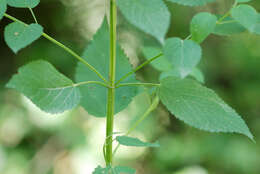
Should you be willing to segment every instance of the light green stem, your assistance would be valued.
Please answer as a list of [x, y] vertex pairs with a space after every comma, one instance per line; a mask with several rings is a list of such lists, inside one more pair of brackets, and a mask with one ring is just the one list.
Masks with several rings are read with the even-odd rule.
[[[91, 70], [97, 74], [106, 84], [107, 82], [107, 81], [97, 70], [84, 59], [72, 50], [63, 44], [59, 42], [50, 36], [45, 33], [42, 33], [43, 38], [44, 37], [56, 45], [62, 48], [63, 49], [75, 58], [81, 62], [85, 65]], [[15, 22], [17, 22], [26, 26], [27, 26], [29, 25], [25, 23], [20, 20], [19, 20], [16, 18], [5, 13], [4, 16], [9, 19]]]
[[127, 86], [153, 86], [157, 87], [161, 85], [160, 84], [150, 83], [123, 83], [118, 85], [117, 84], [116, 88]]
[[106, 134], [105, 151], [105, 155], [106, 165], [108, 166], [112, 166], [113, 160], [113, 154], [112, 156], [113, 150], [113, 144], [112, 146], [113, 140], [113, 131], [114, 119], [115, 99], [115, 89], [116, 69], [116, 39], [117, 39], [116, 35], [117, 31], [116, 32], [117, 17], [117, 13], [116, 0], [110, 0], [110, 51], [109, 72], [109, 84], [110, 88], [108, 89], [107, 102], [107, 111], [106, 130]]
[[34, 13], [32, 8], [28, 7], [30, 12], [31, 12], [33, 18], [36, 24], [37, 23], [38, 25], [38, 22], [36, 17]]

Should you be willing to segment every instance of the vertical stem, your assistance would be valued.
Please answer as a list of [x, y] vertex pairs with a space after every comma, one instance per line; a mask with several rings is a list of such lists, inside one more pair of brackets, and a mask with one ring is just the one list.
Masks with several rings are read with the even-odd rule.
[[112, 142], [113, 138], [113, 129], [115, 100], [115, 83], [116, 63], [116, 33], [117, 13], [116, 0], [110, 0], [110, 51], [109, 72], [109, 80], [110, 88], [108, 88], [107, 103], [107, 117], [106, 138], [106, 142], [105, 147], [106, 145], [105, 151], [106, 157], [106, 165], [108, 166], [112, 166], [113, 154], [112, 156], [113, 150]]

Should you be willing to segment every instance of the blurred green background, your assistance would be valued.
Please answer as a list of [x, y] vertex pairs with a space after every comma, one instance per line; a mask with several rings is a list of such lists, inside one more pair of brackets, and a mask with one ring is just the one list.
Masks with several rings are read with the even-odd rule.
[[[161, 147], [156, 149], [129, 148], [121, 147], [115, 159], [116, 164], [132, 166], [137, 169], [137, 174], [260, 174], [260, 146], [257, 144], [260, 140], [260, 36], [247, 33], [242, 34], [223, 37], [212, 35], [202, 44], [203, 50], [203, 59], [199, 66], [205, 75], [205, 81], [207, 86], [214, 89], [224, 100], [242, 115], [255, 137], [256, 144], [243, 136], [232, 134], [213, 134], [194, 129], [181, 122], [168, 113], [162, 105], [147, 118], [144, 122], [132, 135], [151, 141], [159, 140]], [[52, 63], [61, 72], [73, 79], [76, 62], [72, 57], [59, 48], [43, 38], [39, 39], [33, 44], [14, 55], [4, 42], [3, 35], [4, 26], [8, 24], [10, 20], [2, 19], [0, 26], [0, 161], [0, 174], [90, 174], [97, 165], [103, 164], [102, 151], [105, 135], [105, 119], [96, 118], [91, 116], [81, 108], [58, 115], [51, 115], [43, 113], [18, 92], [3, 87], [13, 74], [17, 72], [18, 67], [36, 59], [45, 59]], [[47, 33], [80, 53], [85, 49], [101, 23], [107, 10], [108, 0], [42, 0], [39, 6], [34, 9], [36, 16]], [[232, 0], [220, 0], [207, 6], [193, 8], [167, 3], [172, 15], [171, 26], [167, 37], [175, 36], [183, 38], [189, 36], [189, 23], [193, 15], [201, 11], [209, 11], [216, 14], [223, 14], [230, 8]], [[143, 44], [149, 42], [150, 38], [126, 22], [119, 12], [119, 40], [134, 67], [144, 60], [141, 50]], [[122, 132], [126, 131], [130, 124], [140, 116], [150, 104], [148, 94], [144, 92], [137, 96], [127, 109], [118, 114], [116, 118], [116, 131]], [[159, 73], [149, 65], [137, 73], [137, 78], [146, 81], [158, 81]], [[16, 9], [8, 7], [8, 13], [28, 23], [33, 21], [29, 11], [25, 9]], [[260, 1], [254, 0], [251, 4], [260, 12]]]

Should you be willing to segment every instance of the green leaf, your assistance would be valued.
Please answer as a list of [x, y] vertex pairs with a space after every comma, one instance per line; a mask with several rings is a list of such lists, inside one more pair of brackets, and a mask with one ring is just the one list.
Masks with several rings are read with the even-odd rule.
[[206, 12], [202, 12], [194, 16], [191, 22], [190, 31], [192, 36], [192, 40], [198, 43], [200, 43], [204, 41], [208, 36], [209, 35], [214, 31], [216, 25], [217, 19], [217, 17], [216, 16]]
[[145, 32], [153, 36], [157, 39], [162, 43], [167, 32], [170, 24], [170, 14], [167, 7], [163, 1], [164, 0], [118, 0], [117, 3], [122, 13], [129, 22]]
[[195, 78], [198, 82], [203, 83], [205, 83], [205, 79], [203, 74], [200, 69], [195, 67], [190, 74], [190, 76]]
[[235, 0], [238, 2], [236, 3], [241, 3], [250, 2], [252, 0]]
[[257, 11], [251, 6], [247, 5], [240, 5], [232, 9], [231, 13], [233, 18], [250, 31], [252, 31], [256, 23], [257, 23], [258, 17]]
[[177, 3], [179, 4], [189, 6], [202, 6], [207, 4], [208, 3], [214, 2], [217, 0], [169, 0], [167, 1]]
[[38, 24], [31, 24], [27, 26], [17, 22], [15, 22], [10, 24], [5, 28], [4, 33], [5, 40], [8, 46], [16, 53], [21, 49], [24, 48], [29, 45], [36, 40], [41, 36], [43, 32], [43, 28]]
[[7, 7], [6, 0], [0, 0], [0, 21], [2, 19], [7, 9]]
[[[108, 77], [109, 73], [109, 37], [108, 24], [104, 21], [100, 29], [99, 29], [92, 42], [84, 52], [82, 57], [85, 59], [101, 73], [104, 77]], [[92, 115], [99, 117], [106, 117], [107, 93], [107, 88], [99, 85], [93, 84], [86, 86], [79, 86], [83, 99], [80, 104]], [[125, 87], [117, 88], [115, 97], [116, 101], [115, 106], [115, 114], [126, 108], [128, 105], [137, 94], [138, 88], [134, 86]], [[132, 70], [131, 66], [129, 63], [128, 59], [120, 47], [117, 44], [116, 80], [118, 80], [127, 73]], [[89, 81], [101, 81], [99, 77], [93, 72], [87, 68], [81, 63], [79, 63], [76, 69], [76, 82]], [[131, 75], [121, 83], [132, 83], [137, 82], [134, 75]]]
[[[161, 71], [168, 71], [172, 69], [172, 67], [171, 63], [168, 61], [169, 60], [164, 57], [166, 56], [162, 56], [160, 57], [156, 60], [152, 61], [151, 64], [156, 70]], [[162, 49], [158, 47], [154, 46], [150, 46], [148, 47], [144, 47], [143, 50], [144, 57], [148, 60], [149, 59], [156, 56], [162, 52]]]
[[37, 6], [40, 2], [40, 0], [7, 0], [8, 5], [13, 7], [22, 8], [33, 8]]
[[74, 86], [73, 82], [62, 74], [57, 71], [51, 64], [42, 60], [38, 60], [40, 61], [35, 61], [28, 64], [18, 69], [18, 74], [14, 75], [7, 85], [8, 88], [12, 88], [22, 93], [27, 97], [37, 106], [44, 111], [50, 113], [60, 113], [71, 109], [75, 107], [79, 104], [80, 98], [80, 93], [78, 89]]
[[111, 168], [112, 167], [107, 166], [109, 167], [103, 168], [101, 166], [97, 166], [99, 167], [95, 168], [94, 172], [91, 173], [94, 174], [109, 174], [109, 172]]
[[257, 22], [254, 26], [251, 32], [257, 34], [259, 34], [260, 36], [260, 14], [258, 14], [258, 18]]
[[224, 20], [219, 23], [218, 22], [213, 32], [214, 34], [219, 35], [227, 36], [229, 35], [236, 34], [246, 31], [246, 28], [244, 27], [234, 19], [230, 17], [226, 17]]
[[126, 174], [135, 174], [136, 172], [136, 170], [129, 167], [121, 166], [116, 166], [113, 171], [114, 171], [114, 174], [123, 174], [121, 173]]
[[118, 140], [118, 143], [125, 146], [129, 146], [144, 147], [157, 147], [161, 146], [157, 143], [147, 143], [140, 140], [139, 139], [126, 136], [117, 136], [116, 139], [117, 142]]
[[189, 125], [202, 130], [213, 132], [233, 132], [243, 134], [247, 136], [253, 140], [253, 136], [245, 123], [239, 115], [221, 99], [211, 90], [207, 88], [202, 86], [195, 81], [190, 79], [186, 79], [182, 80], [174, 77], [169, 77], [162, 80], [159, 95], [162, 102], [172, 114]]
[[181, 76], [183, 78], [189, 74], [192, 70], [199, 62], [201, 58], [201, 49], [199, 45], [193, 41], [189, 40], [182, 40], [178, 38], [171, 38], [166, 40], [164, 48], [164, 54], [165, 56], [179, 73]]

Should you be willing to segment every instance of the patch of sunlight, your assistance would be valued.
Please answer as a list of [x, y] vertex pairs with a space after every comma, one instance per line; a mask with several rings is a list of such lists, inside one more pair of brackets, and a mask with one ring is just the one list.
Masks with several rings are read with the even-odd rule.
[[190, 166], [192, 167], [187, 167], [177, 172], [173, 173], [174, 174], [207, 174], [209, 173], [205, 170], [207, 169], [205, 169], [200, 166]]

